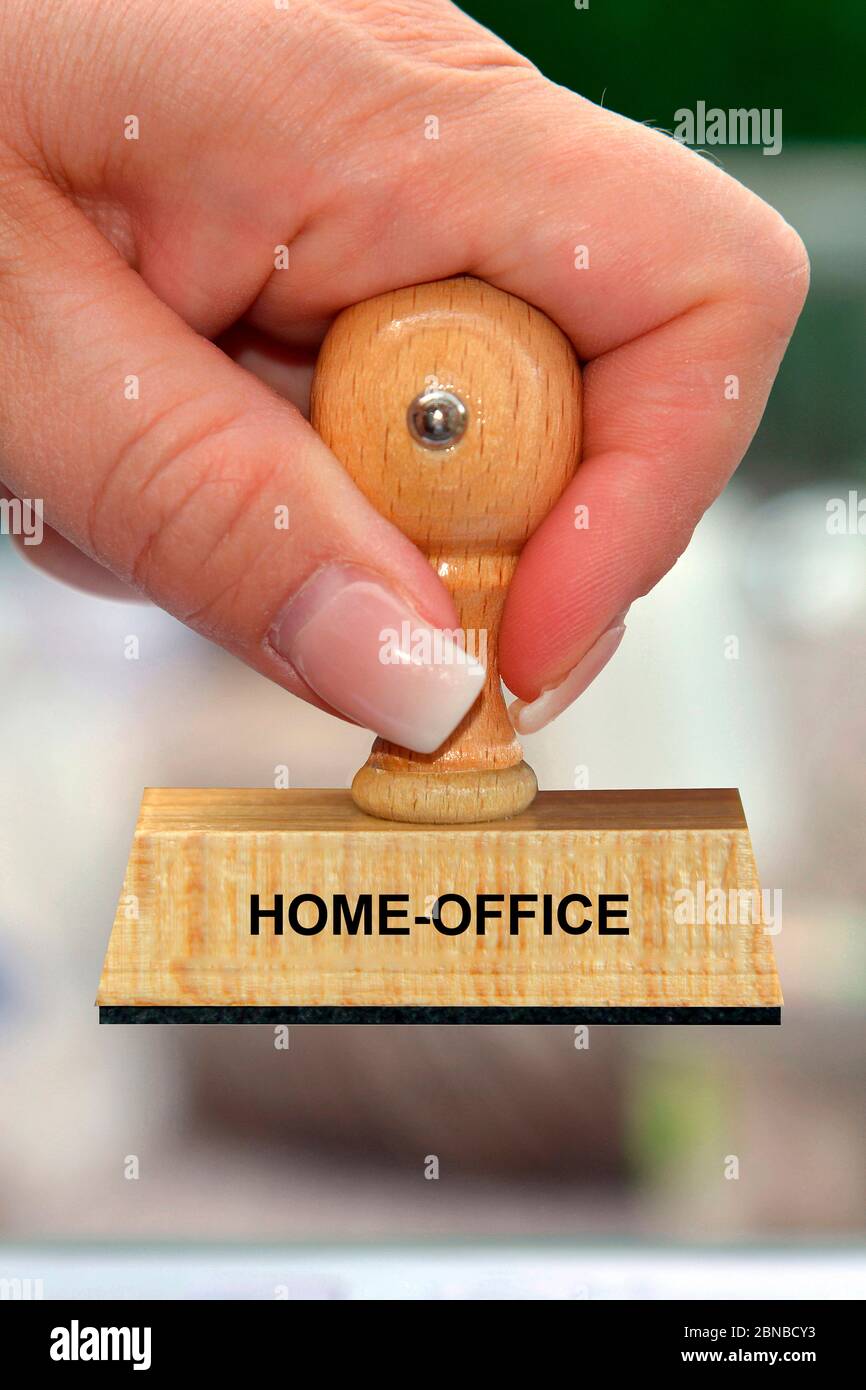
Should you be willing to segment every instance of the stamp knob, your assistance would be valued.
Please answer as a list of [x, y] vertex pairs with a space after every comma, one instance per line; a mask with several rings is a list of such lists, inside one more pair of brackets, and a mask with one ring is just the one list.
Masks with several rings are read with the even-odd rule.
[[345, 310], [334, 322], [323, 344], [313, 385], [312, 423], [369, 501], [426, 554], [454, 598], [468, 651], [487, 658], [487, 679], [479, 698], [450, 737], [432, 754], [416, 754], [377, 738], [368, 761], [353, 780], [355, 803], [368, 813], [389, 819], [436, 823], [484, 821], [513, 815], [529, 806], [538, 787], [510, 724], [502, 695], [497, 656], [498, 627], [507, 588], [523, 544], [557, 500], [575, 470], [580, 448], [581, 388], [579, 368], [570, 342], [541, 311], [483, 282], [463, 277], [390, 292]]

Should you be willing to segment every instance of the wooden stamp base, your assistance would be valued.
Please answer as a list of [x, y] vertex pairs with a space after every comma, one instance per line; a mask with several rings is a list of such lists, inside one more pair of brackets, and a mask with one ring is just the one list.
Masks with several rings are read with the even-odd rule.
[[[299, 1021], [533, 1021], [578, 1020], [602, 1012], [634, 1023], [642, 1010], [662, 1021], [709, 1021], [708, 1011], [721, 1011], [718, 1021], [777, 1022], [781, 998], [771, 939], [760, 917], [759, 881], [739, 795], [735, 790], [542, 792], [528, 810], [509, 820], [446, 826], [398, 823], [366, 816], [345, 792], [317, 790], [151, 789], [145, 792], [97, 999], [104, 1021], [162, 1021], [187, 1021], [193, 1010], [209, 1021], [259, 1021], [279, 1010]], [[274, 934], [274, 921], [262, 920], [259, 936], [250, 933], [252, 893], [264, 907], [313, 893], [330, 905], [338, 894], [354, 905], [362, 895], [409, 895], [406, 936], [334, 934], [331, 921], [316, 935]], [[518, 935], [509, 935], [508, 920], [488, 920], [483, 936], [477, 932], [477, 912], [466, 932], [448, 937], [414, 919], [429, 917], [432, 903], [443, 894], [460, 894], [475, 906], [479, 894], [538, 895], [534, 918], [520, 919]], [[719, 890], [734, 903], [749, 895], [759, 909], [747, 925], [719, 922], [699, 906]], [[628, 895], [627, 917], [608, 924], [629, 927], [629, 935], [599, 935], [599, 895]], [[569, 935], [556, 925], [556, 904], [575, 892], [591, 900], [567, 913], [572, 926], [589, 917], [593, 925], [580, 935]], [[690, 893], [706, 920], [682, 921]], [[551, 935], [543, 935], [543, 898], [552, 902]], [[441, 921], [453, 925], [459, 916], [452, 902]]]

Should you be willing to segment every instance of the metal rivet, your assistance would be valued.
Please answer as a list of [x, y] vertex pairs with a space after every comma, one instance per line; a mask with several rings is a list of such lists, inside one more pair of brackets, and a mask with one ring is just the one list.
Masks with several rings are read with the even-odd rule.
[[407, 421], [411, 434], [422, 446], [432, 449], [444, 449], [456, 444], [465, 432], [469, 419], [467, 407], [461, 399], [451, 392], [440, 388], [435, 388], [420, 394], [410, 405], [407, 414]]

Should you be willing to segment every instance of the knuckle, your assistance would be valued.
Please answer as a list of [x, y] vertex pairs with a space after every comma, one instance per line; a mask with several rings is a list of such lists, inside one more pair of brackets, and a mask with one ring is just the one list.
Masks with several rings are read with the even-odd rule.
[[367, 34], [373, 34], [383, 53], [395, 52], [401, 60], [408, 56], [423, 65], [435, 66], [460, 73], [521, 69], [535, 71], [533, 64], [497, 36], [451, 5], [443, 6], [440, 0], [416, 0], [411, 16], [402, 0], [361, 0], [356, 12]]
[[754, 213], [743, 230], [743, 243], [745, 251], [743, 274], [743, 295], [762, 308], [767, 321], [783, 336], [790, 336], [805, 301], [810, 281], [810, 267], [808, 254], [802, 239], [793, 227], [771, 206], [756, 199]]
[[222, 600], [227, 605], [263, 540], [264, 496], [276, 472], [280, 451], [274, 447], [273, 431], [246, 405], [219, 412], [188, 401], [160, 415], [120, 448], [91, 506], [89, 518], [89, 549], [121, 576], [186, 622], [206, 615]]
[[762, 245], [767, 268], [767, 284], [770, 292], [778, 292], [780, 298], [788, 302], [795, 313], [799, 311], [809, 287], [810, 269], [808, 254], [800, 234], [776, 211], [764, 203], [763, 222], [761, 229]]

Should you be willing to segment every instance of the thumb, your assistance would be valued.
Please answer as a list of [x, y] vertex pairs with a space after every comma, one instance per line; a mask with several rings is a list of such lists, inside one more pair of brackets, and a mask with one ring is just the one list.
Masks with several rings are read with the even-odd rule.
[[176, 616], [294, 693], [417, 751], [432, 751], [454, 729], [480, 691], [484, 672], [478, 662], [424, 663], [416, 654], [439, 644], [413, 641], [405, 652], [399, 649], [399, 635], [458, 624], [451, 598], [422, 554], [374, 510], [298, 411], [197, 334], [160, 301], [83, 215], [56, 188], [30, 172], [8, 182], [0, 222], [0, 463], [3, 480], [19, 498], [42, 500], [46, 521], [69, 540]]

